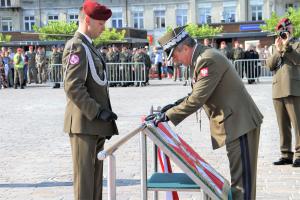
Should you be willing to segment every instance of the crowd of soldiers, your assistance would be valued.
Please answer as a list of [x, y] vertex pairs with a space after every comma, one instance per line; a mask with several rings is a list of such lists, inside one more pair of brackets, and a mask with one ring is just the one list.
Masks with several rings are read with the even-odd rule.
[[[127, 86], [134, 85], [139, 86], [139, 80], [141, 80], [141, 84], [145, 85], [149, 84], [149, 78], [157, 78], [160, 80], [164, 77], [173, 78], [174, 81], [180, 80], [181, 81], [185, 81], [185, 85], [187, 83], [188, 75], [187, 73], [188, 71], [186, 67], [181, 65], [174, 65], [171, 61], [167, 61], [163, 52], [161, 48], [154, 46], [151, 51], [148, 46], [144, 46], [139, 48], [133, 48], [131, 49], [124, 46], [119, 48], [115, 46], [109, 47], [102, 47], [100, 50], [101, 54], [108, 66], [108, 74], [110, 82], [110, 86], [117, 86], [115, 85]], [[133, 64], [136, 63], [141, 63], [145, 66]], [[120, 83], [115, 82], [114, 80], [121, 80]]]
[[[222, 54], [226, 57], [234, 62], [235, 61], [240, 60], [244, 60], [236, 64], [235, 67], [237, 71], [241, 78], [243, 78], [245, 74], [246, 76], [249, 84], [250, 84], [254, 83], [256, 78], [260, 75], [262, 65], [265, 65], [265, 61], [270, 55], [269, 49], [268, 46], [261, 47], [261, 44], [259, 43], [258, 42], [256, 46], [251, 44], [245, 50], [243, 44], [240, 44], [239, 41], [234, 41], [232, 49], [229, 49], [225, 41], [220, 42], [220, 47], [219, 49]], [[250, 61], [253, 60], [255, 61]]]
[[0, 88], [2, 89], [12, 87], [16, 89], [19, 87], [22, 89], [28, 84], [34, 83], [39, 84], [45, 83], [49, 79], [48, 75], [51, 74], [53, 81], [59, 81], [62, 76], [61, 70], [55, 70], [55, 65], [61, 65], [62, 61], [62, 55], [63, 47], [59, 48], [55, 46], [52, 47], [52, 54], [48, 57], [46, 56], [46, 52], [44, 47], [37, 47], [29, 46], [27, 51], [25, 52], [23, 48], [17, 48], [15, 52], [10, 48], [2, 47], [0, 55]]
[[[104, 60], [108, 66], [108, 79], [110, 82], [110, 86], [115, 86], [119, 85], [124, 86], [128, 86], [136, 84], [137, 87], [141, 84], [145, 85], [149, 84], [149, 74], [152, 64], [151, 60], [151, 56], [148, 51], [148, 46], [137, 48], [130, 49], [125, 46], [121, 47], [121, 51], [116, 45], [111, 47], [102, 47], [100, 50], [102, 56]], [[131, 63], [140, 63], [138, 64], [133, 64]]]
[[[131, 49], [124, 46], [120, 47], [114, 46], [102, 47], [99, 50], [107, 66], [108, 79], [110, 82], [110, 86], [114, 86], [149, 85], [149, 77], [161, 79], [163, 76], [171, 78], [175, 81], [185, 81], [184, 85], [186, 85], [190, 75], [187, 67], [181, 65], [173, 64], [172, 61], [167, 62], [164, 55], [163, 51], [157, 47], [153, 47], [152, 51], [146, 46]], [[2, 47], [0, 54], [0, 88], [14, 87], [23, 89], [26, 84], [34, 83], [39, 84], [44, 83], [48, 80], [56, 83], [61, 82], [63, 78], [62, 59], [63, 46], [59, 47], [53, 46], [50, 56], [46, 56], [46, 52], [44, 47], [37, 47], [29, 46], [28, 51], [24, 52], [24, 48], [19, 48], [14, 52], [9, 48]], [[233, 61], [240, 60], [263, 59], [267, 59], [270, 54], [266, 45], [263, 49], [259, 43], [255, 46], [251, 45], [245, 50], [242, 44], [237, 41], [234, 42], [231, 50], [223, 40], [218, 48], [224, 56]], [[260, 72], [261, 62], [255, 61], [250, 64], [244, 63], [236, 65], [236, 70], [242, 79], [245, 74], [249, 84], [254, 83]], [[209, 39], [204, 39], [203, 45], [213, 47]]]

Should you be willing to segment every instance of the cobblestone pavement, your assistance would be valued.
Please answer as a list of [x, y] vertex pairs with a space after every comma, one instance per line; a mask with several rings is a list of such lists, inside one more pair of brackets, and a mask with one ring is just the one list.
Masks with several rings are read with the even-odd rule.
[[[0, 90], [0, 200], [69, 200], [73, 199], [72, 176], [72, 169], [70, 145], [68, 135], [62, 132], [65, 101], [63, 89], [54, 89], [44, 86], [30, 86], [23, 90], [16, 90], [12, 89]], [[271, 83], [264, 82], [259, 84], [245, 85], [264, 115], [264, 122], [261, 128], [261, 133], [258, 166], [257, 193], [257, 198], [262, 200], [269, 199], [300, 199], [300, 169], [289, 166], [274, 167], [271, 163], [279, 158], [279, 137], [274, 109], [271, 98]], [[147, 87], [110, 88], [113, 110], [119, 115], [118, 124], [121, 136], [129, 132], [139, 126], [141, 116], [149, 113], [150, 105], [164, 105], [174, 101], [188, 93], [190, 88], [182, 86], [182, 82], [174, 82], [170, 80], [154, 81]], [[117, 164], [117, 199], [124, 200], [140, 200], [140, 170], [139, 137], [135, 137], [116, 152]], [[228, 179], [230, 179], [226, 153], [224, 148], [213, 151], [211, 145], [207, 118], [203, 111], [202, 116], [202, 128], [200, 132], [196, 117], [192, 115], [174, 129], [203, 157], [213, 166]], [[188, 193], [180, 192], [181, 199], [200, 199], [199, 193]], [[104, 179], [104, 199], [107, 199], [106, 178]], [[116, 136], [109, 141], [106, 146], [116, 141], [120, 136]], [[105, 177], [107, 173], [107, 166], [105, 162]], [[162, 192], [159, 199], [165, 199]], [[150, 192], [149, 199], [152, 196]]]

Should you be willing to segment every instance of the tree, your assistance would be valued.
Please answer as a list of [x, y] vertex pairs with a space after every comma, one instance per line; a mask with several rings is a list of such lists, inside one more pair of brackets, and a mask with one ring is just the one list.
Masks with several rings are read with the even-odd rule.
[[[223, 27], [222, 26], [216, 27], [208, 26], [210, 25], [206, 24], [199, 26], [196, 24], [194, 24], [190, 23], [190, 25], [189, 23], [185, 29], [191, 37], [198, 38], [196, 39], [205, 38], [212, 38], [223, 31]], [[171, 27], [167, 27], [167, 31], [169, 32], [173, 30], [172, 29]]]
[[[74, 35], [74, 34], [78, 28], [77, 24], [74, 22], [69, 23], [62, 21], [54, 21], [56, 22], [51, 22], [47, 25], [42, 27], [37, 27], [36, 24], [33, 28], [35, 32], [39, 34], [39, 38], [42, 40], [66, 40]], [[105, 29], [99, 37], [94, 40], [95, 45], [104, 44], [109, 43], [113, 41], [120, 41], [124, 40], [125, 35], [126, 31], [124, 30], [123, 30], [119, 32], [114, 29], [108, 30], [110, 29]]]
[[126, 31], [124, 30], [120, 31], [116, 31], [115, 27], [110, 30], [106, 28], [99, 37], [97, 37], [94, 41], [94, 42], [96, 46], [102, 44], [106, 44], [111, 43], [117, 41], [122, 41], [124, 40]]
[[276, 32], [275, 28], [277, 24], [282, 18], [287, 17], [291, 20], [292, 23], [294, 28], [294, 33], [292, 34], [296, 37], [300, 37], [300, 9], [290, 8], [289, 8], [287, 12], [282, 16], [278, 16], [274, 11], [269, 19], [265, 19], [265, 25], [261, 25], [260, 28], [264, 31], [268, 31], [272, 33], [276, 33]]
[[11, 41], [11, 37], [13, 36], [6, 34], [8, 35], [5, 35], [1, 33], [0, 34], [0, 42], [10, 42]]
[[49, 22], [49, 24], [45, 26], [41, 27], [39, 27], [35, 25], [34, 26], [33, 28], [35, 32], [39, 34], [40, 41], [41, 40], [65, 40], [70, 37], [72, 37], [75, 32], [77, 29], [78, 28], [76, 23], [75, 22], [67, 23], [64, 21], [56, 21], [54, 22]]

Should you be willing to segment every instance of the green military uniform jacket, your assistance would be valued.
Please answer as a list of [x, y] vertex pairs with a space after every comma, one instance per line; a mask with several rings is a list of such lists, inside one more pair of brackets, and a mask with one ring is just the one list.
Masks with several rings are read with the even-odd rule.
[[208, 48], [198, 44], [195, 48], [192, 58], [192, 69], [194, 66], [193, 85], [193, 89], [191, 95], [186, 98], [183, 102], [167, 111], [166, 114], [172, 123], [176, 125], [203, 106], [209, 119], [210, 125], [212, 144], [213, 148], [216, 149], [224, 145], [229, 143], [257, 127], [262, 123], [262, 115], [244, 86], [244, 85], [231, 63], [219, 51], [212, 48]]
[[119, 53], [119, 60], [121, 63], [125, 63], [130, 62], [131, 58], [131, 56], [129, 52], [123, 52], [123, 51]]
[[272, 71], [276, 71], [273, 77], [272, 86], [272, 90], [273, 94], [272, 95], [273, 99], [285, 97], [290, 96], [300, 96], [300, 43], [295, 41], [291, 41], [285, 48], [284, 46], [282, 54], [278, 52], [273, 45], [273, 52], [272, 56], [267, 59], [267, 67]]
[[144, 57], [142, 53], [135, 53], [132, 58], [132, 61], [135, 62], [144, 62]]
[[245, 53], [243, 49], [239, 47], [235, 48], [233, 48], [231, 52], [231, 59], [236, 60], [240, 59], [244, 59], [245, 57]]
[[46, 56], [44, 52], [37, 52], [36, 55], [35, 60], [36, 58], [36, 63], [40, 65], [42, 65], [46, 64]]
[[31, 67], [35, 67], [36, 61], [36, 53], [34, 52], [28, 52], [30, 51], [26, 52], [26, 54], [28, 58], [28, 66]]
[[[115, 121], [107, 122], [97, 119], [95, 119], [99, 109], [104, 109], [111, 110], [111, 106], [107, 84], [103, 85], [98, 84], [96, 80], [97, 77], [104, 81], [105, 73], [105, 65], [100, 54], [85, 37], [81, 33], [76, 32], [73, 38], [66, 43], [63, 55], [63, 65], [65, 70], [64, 88], [67, 98], [67, 104], [65, 112], [64, 129], [65, 132], [75, 134], [80, 133], [85, 134], [106, 136], [110, 136], [118, 133], [117, 127]], [[92, 69], [89, 65], [87, 59], [87, 55], [83, 45], [84, 43], [90, 50], [95, 66], [95, 71], [91, 70]]]
[[50, 57], [50, 64], [61, 64], [62, 60], [61, 62], [61, 57], [59, 52], [54, 52], [56, 53], [52, 53]]

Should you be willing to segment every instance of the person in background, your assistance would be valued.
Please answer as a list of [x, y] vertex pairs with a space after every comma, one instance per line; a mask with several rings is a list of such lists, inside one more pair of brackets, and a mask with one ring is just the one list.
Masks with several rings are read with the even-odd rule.
[[60, 53], [58, 52], [58, 48], [55, 46], [53, 46], [52, 49], [52, 54], [50, 55], [49, 64], [49, 68], [50, 68], [52, 73], [52, 77], [51, 77], [54, 82], [53, 88], [60, 88], [60, 83], [58, 83], [62, 81], [62, 68], [61, 63], [62, 65], [62, 59]]
[[[240, 41], [235, 41], [234, 44], [234, 46], [231, 51], [231, 59], [234, 61], [241, 60], [245, 59], [245, 54], [244, 50], [241, 46], [239, 42]], [[245, 66], [245, 62], [243, 61], [238, 61], [235, 65], [236, 70], [241, 78], [245, 77], [244, 76]]]
[[245, 53], [245, 59], [247, 60], [245, 63], [245, 69], [248, 80], [248, 83], [251, 84], [255, 83], [255, 79], [260, 75], [260, 71], [261, 69], [259, 68], [257, 59], [259, 59], [259, 54], [256, 52], [255, 47], [254, 45], [250, 45], [248, 50]]
[[42, 47], [38, 47], [36, 55], [36, 60], [37, 76], [38, 82], [39, 84], [47, 82], [46, 81], [46, 76], [47, 78], [46, 69], [46, 57], [45, 52]]
[[219, 51], [220, 49], [220, 51], [226, 58], [230, 59], [230, 52], [225, 41], [221, 41]]
[[163, 57], [161, 52], [160, 51], [156, 46], [155, 48], [154, 46], [153, 51], [155, 55], [154, 64], [157, 69], [158, 77], [159, 80], [163, 79], [162, 78], [162, 71]]
[[13, 82], [13, 77], [11, 68], [12, 64], [12, 61], [9, 56], [9, 52], [7, 51], [5, 52], [4, 53], [3, 60], [5, 67], [5, 72], [6, 78], [8, 85], [8, 87], [13, 87], [14, 81]]
[[36, 54], [33, 49], [33, 46], [29, 46], [29, 51], [26, 52], [26, 54], [28, 58], [28, 84], [30, 84], [34, 82], [34, 83], [38, 83], [37, 79], [37, 75], [36, 60]]
[[210, 40], [207, 38], [206, 37], [203, 41], [203, 45], [208, 47], [212, 47]]
[[18, 85], [20, 85], [20, 88], [23, 89], [24, 89], [24, 84], [23, 86], [24, 78], [24, 66], [25, 62], [24, 58], [22, 54], [23, 54], [23, 49], [21, 48], [17, 48], [17, 51], [15, 55], [14, 56], [14, 89], [17, 89]]
[[4, 52], [2, 53], [1, 51], [0, 60], [0, 89], [3, 89], [8, 87], [8, 85], [5, 73], [5, 65], [3, 60], [3, 56], [1, 56], [5, 53]]
[[[292, 164], [293, 167], [300, 167], [300, 80], [300, 43], [298, 39], [293, 36], [293, 25], [289, 18], [283, 18], [277, 23], [276, 29], [278, 36], [275, 41], [275, 43], [272, 47], [272, 55], [267, 60], [267, 67], [274, 72], [272, 88], [272, 94], [273, 102], [277, 118], [277, 122], [279, 128], [281, 157], [272, 164], [277, 165], [285, 165]], [[292, 149], [292, 127], [294, 128], [295, 140], [295, 153]]]

